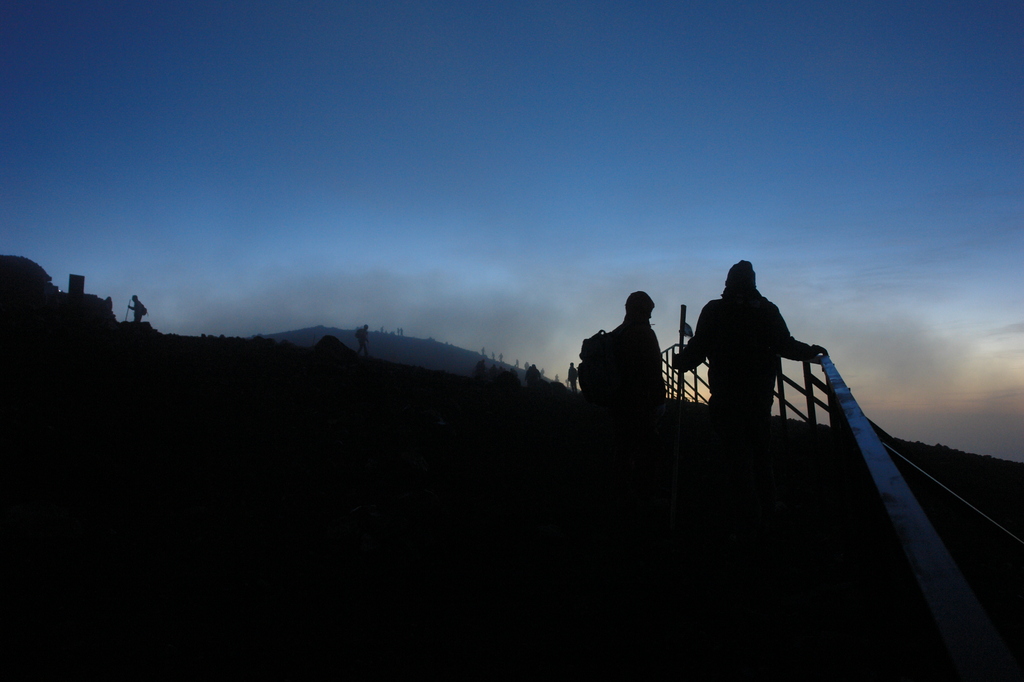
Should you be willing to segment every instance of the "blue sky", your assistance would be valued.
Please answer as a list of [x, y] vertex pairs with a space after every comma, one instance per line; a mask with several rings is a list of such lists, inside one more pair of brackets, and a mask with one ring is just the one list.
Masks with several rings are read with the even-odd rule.
[[825, 346], [869, 416], [896, 436], [1024, 460], [1024, 117], [1024, 6], [1017, 2], [258, 2], [100, 2], [12, 2], [0, 10], [0, 250], [34, 259], [65, 287], [68, 273], [85, 274], [87, 292], [113, 296], [119, 314], [134, 293], [148, 305], [153, 325], [166, 333], [250, 335], [314, 325], [386, 327], [518, 358], [563, 376], [583, 337], [620, 322], [626, 295], [639, 288], [651, 293], [663, 347], [676, 337], [680, 303], [694, 322], [703, 303], [720, 295], [727, 268], [741, 258], [753, 261], [761, 291], [780, 306], [795, 337]]

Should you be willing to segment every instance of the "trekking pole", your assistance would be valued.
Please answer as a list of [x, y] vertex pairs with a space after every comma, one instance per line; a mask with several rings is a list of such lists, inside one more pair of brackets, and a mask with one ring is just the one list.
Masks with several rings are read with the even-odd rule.
[[[683, 381], [682, 372], [674, 368], [676, 377], [677, 425], [674, 445], [670, 512], [670, 531], [674, 533], [677, 523], [677, 515], [680, 461], [681, 453], [683, 401], [682, 391], [683, 387]], [[681, 304], [679, 338], [679, 349], [681, 353], [685, 341], [684, 337], [686, 328], [686, 306]]]
[[127, 308], [126, 306], [126, 312], [125, 316], [124, 321], [127, 321], [128, 316], [130, 309], [130, 301]]

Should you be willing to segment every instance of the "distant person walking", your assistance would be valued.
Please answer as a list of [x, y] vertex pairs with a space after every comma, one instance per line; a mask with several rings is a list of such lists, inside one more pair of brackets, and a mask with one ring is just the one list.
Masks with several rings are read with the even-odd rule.
[[754, 271], [750, 262], [742, 260], [729, 270], [722, 297], [707, 303], [699, 316], [694, 336], [673, 361], [675, 368], [684, 372], [693, 370], [706, 359], [709, 363], [710, 409], [711, 420], [728, 462], [732, 483], [742, 506], [734, 511], [733, 525], [736, 532], [759, 533], [765, 529], [774, 511], [776, 501], [774, 480], [769, 448], [770, 440], [771, 410], [779, 356], [795, 360], [806, 361], [828, 353], [823, 347], [797, 341], [791, 334], [778, 308], [757, 291]]
[[570, 385], [571, 391], [573, 395], [577, 395], [577, 384], [578, 372], [573, 362], [571, 362], [569, 367], [568, 372], [567, 378]]
[[128, 306], [129, 310], [133, 311], [134, 315], [133, 320], [134, 323], [139, 323], [142, 321], [142, 317], [148, 314], [148, 312], [146, 308], [138, 298], [137, 295], [133, 295], [131, 301]]
[[355, 330], [355, 336], [358, 342], [357, 356], [361, 353], [366, 357], [368, 357], [368, 324]]
[[527, 387], [534, 387], [539, 386], [542, 382], [541, 375], [535, 364], [534, 365], [530, 365], [525, 374], [526, 383]]

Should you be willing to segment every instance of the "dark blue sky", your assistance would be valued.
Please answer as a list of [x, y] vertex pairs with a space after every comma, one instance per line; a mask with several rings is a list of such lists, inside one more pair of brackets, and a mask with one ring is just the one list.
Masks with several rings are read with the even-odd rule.
[[1024, 164], [1024, 4], [985, 2], [492, 2], [174, 2], [161, 7], [135, 2], [8, 2], [0, 11], [0, 251], [37, 260], [63, 287], [69, 273], [85, 274], [88, 291], [113, 298], [119, 313], [133, 293], [148, 304], [154, 326], [166, 332], [250, 335], [313, 325], [393, 327], [472, 348], [486, 347], [563, 375], [585, 335], [617, 325], [628, 292], [646, 289], [657, 302], [654, 320], [664, 347], [674, 341], [681, 302], [694, 320], [704, 302], [719, 295], [727, 269], [741, 257], [753, 261], [762, 292], [779, 304], [797, 338], [825, 345], [868, 414], [893, 434], [1013, 458], [1024, 441]]

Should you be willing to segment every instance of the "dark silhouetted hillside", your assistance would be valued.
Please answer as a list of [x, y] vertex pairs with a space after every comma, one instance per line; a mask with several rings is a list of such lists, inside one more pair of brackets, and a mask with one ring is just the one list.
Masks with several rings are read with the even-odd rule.
[[[614, 477], [608, 414], [549, 386], [532, 389], [389, 362], [309, 349], [272, 340], [162, 335], [144, 325], [84, 326], [44, 315], [0, 324], [0, 354], [7, 370], [0, 386], [0, 565], [5, 627], [4, 678], [213, 679], [358, 679], [424, 675], [461, 679], [517, 679], [580, 676], [715, 679], [947, 679], [948, 672], [926, 635], [917, 600], [870, 514], [848, 515], [844, 495], [820, 495], [823, 484], [859, 478], [855, 468], [828, 451], [829, 431], [820, 427], [816, 448], [807, 429], [791, 423], [789, 440], [774, 445], [785, 509], [772, 535], [759, 543], [738, 543], [721, 532], [721, 511], [734, 504], [713, 451], [706, 406], [685, 404], [681, 529], [667, 533], [665, 497], [639, 498]], [[665, 471], [675, 429], [674, 408], [662, 424]], [[973, 463], [962, 470], [983, 489], [988, 470]], [[997, 568], [1013, 576], [1022, 562], [1001, 556]], [[370, 351], [381, 352], [388, 339], [376, 334]]]
[[[411, 366], [443, 371], [462, 376], [471, 376], [476, 365], [484, 355], [432, 339], [424, 339], [370, 330], [368, 346], [371, 357]], [[316, 327], [259, 336], [280, 341], [287, 341], [301, 347], [312, 347], [324, 335], [333, 335], [350, 348], [359, 347], [355, 337], [355, 329], [348, 330], [321, 326]], [[511, 365], [494, 361], [486, 357], [487, 366], [496, 365], [503, 369], [511, 369]]]

